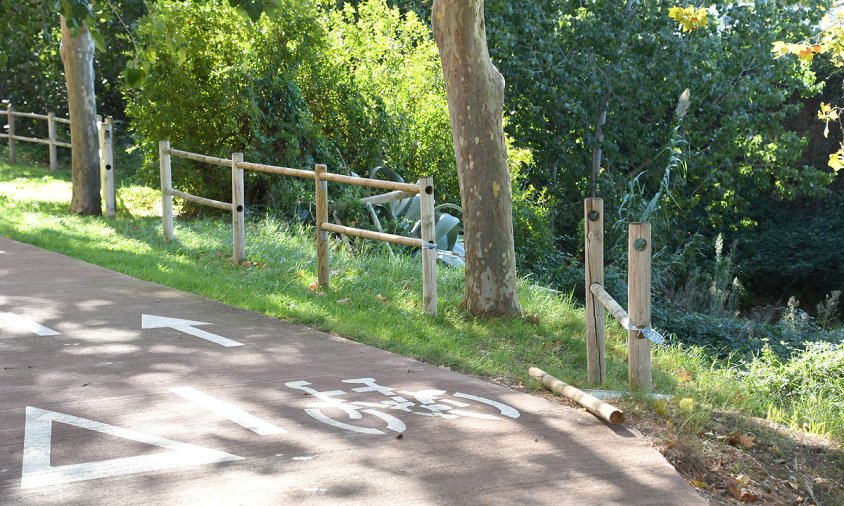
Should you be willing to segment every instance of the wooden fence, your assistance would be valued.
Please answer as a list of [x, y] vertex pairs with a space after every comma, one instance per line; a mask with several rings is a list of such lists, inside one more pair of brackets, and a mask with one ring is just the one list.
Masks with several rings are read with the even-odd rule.
[[[58, 167], [56, 147], [72, 148], [70, 143], [57, 140], [56, 135], [56, 123], [70, 124], [70, 120], [64, 118], [56, 117], [54, 113], [40, 114], [16, 111], [13, 104], [9, 104], [6, 111], [0, 111], [0, 114], [5, 114], [7, 118], [7, 133], [0, 134], [0, 138], [8, 138], [8, 149], [9, 163], [12, 164], [16, 163], [16, 141], [28, 142], [49, 145], [50, 167], [51, 170], [56, 170]], [[40, 120], [46, 120], [48, 127], [48, 139], [43, 139], [33, 138], [16, 135], [16, 117]]]
[[[417, 184], [401, 183], [329, 173], [325, 165], [317, 164], [314, 171], [303, 170], [248, 162], [244, 161], [242, 153], [233, 153], [231, 160], [219, 158], [173, 149], [167, 139], [159, 142], [160, 168], [162, 195], [162, 216], [165, 242], [173, 241], [174, 237], [172, 198], [176, 197], [198, 204], [230, 211], [232, 216], [233, 260], [238, 263], [245, 259], [244, 203], [244, 170], [249, 170], [305, 179], [315, 180], [315, 203], [316, 243], [318, 270], [318, 286], [326, 288], [329, 284], [329, 261], [328, 232], [420, 248], [422, 261], [423, 307], [426, 313], [437, 315], [436, 252], [433, 179], [429, 177], [420, 178]], [[365, 203], [378, 204], [420, 195], [421, 238], [403, 236], [344, 226], [328, 222], [328, 182], [354, 185], [387, 190], [391, 192], [363, 199]], [[232, 173], [232, 203], [222, 202], [177, 191], [172, 188], [171, 156], [230, 168]]]
[[585, 259], [587, 368], [589, 381], [594, 384], [602, 383], [606, 376], [604, 312], [605, 307], [628, 333], [628, 383], [631, 390], [651, 391], [652, 385], [650, 347], [652, 341], [658, 344], [663, 341], [662, 336], [651, 327], [651, 264], [652, 248], [650, 223], [630, 223], [628, 233], [628, 293], [629, 315], [604, 288], [604, 238], [603, 201], [599, 198], [587, 198], [584, 203], [585, 227]]
[[[52, 112], [41, 114], [16, 111], [13, 104], [9, 104], [5, 111], [0, 111], [7, 118], [6, 133], [0, 133], [0, 138], [8, 138], [8, 156], [10, 165], [16, 163], [16, 141], [49, 145], [49, 164], [50, 170], [58, 170], [57, 147], [72, 148], [71, 143], [57, 140], [56, 123], [71, 124], [69, 119], [58, 117]], [[114, 168], [113, 141], [113, 121], [111, 117], [107, 117], [104, 121], [98, 116], [98, 129], [101, 165], [100, 169], [102, 198], [104, 205], [105, 215], [110, 218], [114, 218], [116, 205]], [[47, 121], [48, 133], [48, 139], [34, 138], [16, 135], [16, 118], [26, 118]]]

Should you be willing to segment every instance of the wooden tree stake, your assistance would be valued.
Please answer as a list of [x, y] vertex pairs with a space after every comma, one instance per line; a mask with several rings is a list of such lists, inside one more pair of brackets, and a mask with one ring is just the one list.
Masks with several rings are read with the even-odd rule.
[[328, 233], [322, 229], [323, 224], [328, 223], [328, 208], [327, 181], [321, 179], [321, 175], [327, 171], [327, 166], [320, 164], [315, 164], [316, 207], [315, 221], [317, 236], [316, 241], [318, 272], [318, 286], [323, 287], [328, 287], [329, 283], [329, 266]]
[[114, 162], [113, 149], [113, 121], [112, 117], [107, 117], [101, 125], [100, 130], [101, 158], [101, 187], [102, 197], [105, 209], [105, 213], [108, 218], [114, 218], [116, 205], [115, 192]]
[[15, 164], [16, 162], [15, 126], [14, 107], [10, 102], [7, 108], [8, 126], [8, 155], [10, 164]]
[[606, 374], [605, 341], [604, 308], [589, 288], [594, 284], [604, 285], [604, 254], [603, 235], [604, 231], [603, 202], [602, 198], [587, 198], [584, 202], [585, 246], [585, 299], [587, 363], [588, 381], [597, 386], [605, 380]]
[[[635, 328], [644, 329], [651, 326], [651, 256], [652, 252], [651, 237], [651, 227], [648, 222], [629, 224], [628, 251], [628, 305], [630, 322]], [[650, 391], [652, 387], [650, 349], [650, 342], [646, 339], [641, 338], [641, 332], [631, 329], [628, 333], [628, 382], [631, 390]]]
[[49, 152], [49, 156], [50, 170], [53, 171], [58, 169], [56, 137], [56, 131], [55, 114], [52, 112], [48, 112], [48, 130]]
[[425, 312], [434, 316], [437, 316], [437, 286], [436, 253], [435, 213], [434, 209], [435, 205], [433, 179], [432, 177], [423, 177], [418, 180], [420, 191], [421, 236], [423, 243], [421, 254], [422, 261], [423, 307]]
[[172, 204], [172, 197], [171, 193], [172, 189], [170, 146], [169, 140], [161, 140], [159, 144], [160, 171], [162, 198], [162, 213], [164, 240], [165, 244], [171, 242], [174, 238], [174, 230]]
[[245, 218], [244, 171], [236, 165], [238, 162], [242, 162], [244, 158], [242, 153], [232, 153], [231, 173], [232, 181], [232, 208], [231, 212], [232, 220], [233, 262], [240, 263], [245, 259]]

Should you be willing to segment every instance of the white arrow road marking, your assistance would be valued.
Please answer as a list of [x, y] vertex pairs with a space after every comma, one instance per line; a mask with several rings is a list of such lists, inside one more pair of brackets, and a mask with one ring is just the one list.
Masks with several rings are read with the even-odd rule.
[[165, 328], [169, 328], [216, 343], [225, 347], [229, 347], [244, 346], [242, 343], [199, 329], [193, 327], [197, 325], [210, 325], [210, 323], [180, 319], [151, 315], [142, 314], [142, 329]]
[[191, 387], [178, 387], [168, 389], [174, 393], [197, 405], [221, 416], [261, 436], [287, 433], [287, 431], [246, 412], [232, 405], [222, 401]]
[[[239, 460], [244, 458], [223, 452], [190, 444], [178, 442], [74, 416], [27, 406], [21, 481], [21, 489], [27, 489], [132, 474], [188, 467]], [[50, 462], [51, 452], [52, 426], [53, 421], [64, 423], [97, 432], [170, 450], [171, 452], [60, 466], [52, 466]]]
[[14, 313], [2, 312], [0, 315], [0, 325], [4, 324], [13, 327], [33, 333], [39, 336], [51, 336], [60, 335], [60, 333], [36, 323], [28, 319]]

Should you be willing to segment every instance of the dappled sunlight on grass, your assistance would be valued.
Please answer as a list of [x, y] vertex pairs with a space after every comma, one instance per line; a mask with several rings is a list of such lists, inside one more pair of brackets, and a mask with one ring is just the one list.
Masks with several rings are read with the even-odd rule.
[[[247, 223], [247, 262], [235, 266], [231, 260], [231, 231], [229, 219], [176, 219], [176, 240], [167, 245], [163, 243], [160, 218], [135, 217], [136, 210], [128, 207], [114, 219], [70, 215], [59, 195], [69, 197], [70, 184], [66, 176], [54, 177], [36, 169], [7, 169], [0, 163], [0, 210], [5, 214], [0, 226], [1, 234], [124, 273], [290, 321], [307, 324], [373, 346], [470, 373], [496, 378], [509, 384], [530, 384], [527, 367], [537, 366], [575, 386], [587, 387], [584, 319], [582, 310], [574, 307], [570, 297], [520, 281], [520, 296], [524, 317], [500, 319], [476, 319], [461, 308], [464, 270], [438, 266], [439, 316], [434, 318], [422, 312], [420, 258], [396, 246], [394, 259], [377, 245], [355, 242], [356, 255], [348, 251], [340, 240], [331, 239], [331, 287], [317, 290], [313, 229], [304, 224], [289, 224], [267, 216]], [[653, 350], [655, 390], [695, 399], [694, 409], [682, 414], [691, 428], [700, 425], [713, 409], [741, 409], [756, 416], [767, 416], [792, 424], [804, 423], [805, 418], [816, 414], [815, 430], [842, 432], [839, 416], [825, 403], [809, 399], [786, 409], [748, 391], [739, 369], [715, 360], [701, 349], [669, 345]], [[612, 321], [607, 321], [607, 378], [602, 388], [627, 390], [627, 335]], [[124, 201], [147, 207], [154, 193], [134, 190], [145, 198]], [[23, 173], [30, 179], [18, 181]]]

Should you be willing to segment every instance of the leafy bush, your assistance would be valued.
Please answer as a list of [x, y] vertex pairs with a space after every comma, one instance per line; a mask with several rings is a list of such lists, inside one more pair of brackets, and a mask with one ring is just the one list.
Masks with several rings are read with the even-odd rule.
[[341, 10], [328, 10], [323, 22], [328, 38], [328, 46], [311, 69], [313, 75], [302, 84], [315, 119], [343, 153], [348, 168], [362, 174], [379, 165], [394, 167], [405, 179], [414, 181], [423, 176], [434, 176], [439, 201], [460, 202], [446, 96], [438, 52], [430, 30], [415, 13], [402, 14], [397, 8], [390, 8], [385, 0], [367, 0], [356, 5], [349, 3]]
[[[280, 17], [277, 23], [264, 18], [253, 24], [222, 2], [157, 1], [136, 31], [141, 67], [147, 74], [139, 89], [127, 88], [128, 112], [146, 160], [142, 175], [145, 182], [154, 185], [157, 181], [158, 140], [169, 139], [175, 148], [226, 158], [236, 151], [244, 152], [247, 160], [296, 166], [312, 165], [315, 160], [330, 164], [334, 158], [310, 120], [305, 102], [296, 80], [299, 60], [308, 55], [311, 47], [319, 44], [319, 27], [310, 2], [283, 1], [291, 15]], [[174, 160], [174, 186], [184, 191], [224, 201], [230, 194], [230, 176], [225, 170]], [[247, 180], [248, 202], [265, 196], [268, 185], [265, 175], [250, 173]]]
[[844, 337], [841, 331], [824, 330], [817, 326], [803, 312], [797, 312], [797, 317], [792, 319], [786, 317], [777, 323], [766, 323], [726, 316], [720, 317], [702, 313], [686, 311], [668, 307], [654, 306], [653, 317], [655, 327], [665, 330], [674, 335], [679, 342], [707, 347], [717, 355], [723, 358], [733, 355], [747, 358], [760, 353], [766, 348], [779, 357], [788, 357], [815, 343], [840, 342]]
[[832, 291], [844, 289], [844, 263], [841, 259], [844, 254], [844, 200], [837, 195], [822, 199], [790, 204], [771, 199], [760, 201], [751, 217], [759, 222], [758, 229], [742, 234], [738, 241], [739, 275], [751, 295], [758, 299], [764, 297], [784, 301], [793, 295], [806, 302], [807, 307], [813, 307]]

